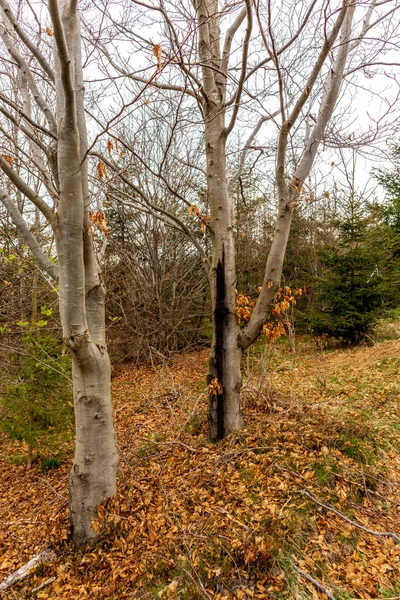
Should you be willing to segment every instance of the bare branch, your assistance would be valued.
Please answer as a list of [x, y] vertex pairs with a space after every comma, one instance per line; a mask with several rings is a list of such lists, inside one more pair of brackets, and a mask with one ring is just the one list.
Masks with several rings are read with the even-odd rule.
[[[191, 89], [185, 86], [180, 86], [166, 83], [162, 83], [156, 80], [157, 72], [151, 78], [147, 79], [136, 75], [128, 71], [115, 62], [107, 49], [106, 45], [101, 42], [100, 40], [96, 39], [96, 43], [106, 57], [110, 64], [117, 72], [131, 80], [145, 85], [159, 89], [181, 92], [194, 98], [199, 99], [198, 95]], [[92, 37], [94, 37], [90, 29], [85, 25], [86, 29]]]
[[91, 155], [97, 157], [108, 167], [126, 184], [141, 197], [147, 207], [153, 211], [162, 215], [175, 222], [186, 236], [187, 236], [199, 252], [201, 256], [204, 260], [205, 256], [204, 251], [201, 245], [189, 229], [181, 219], [172, 213], [152, 203], [149, 197], [145, 194], [143, 190], [122, 173], [117, 171], [114, 165], [101, 154], [96, 152], [92, 152]]
[[309, 172], [315, 156], [318, 145], [314, 149], [312, 142], [308, 144], [290, 186], [286, 182], [285, 172], [286, 152], [289, 132], [296, 121], [303, 107], [329, 53], [343, 25], [342, 44], [339, 49], [337, 58], [337, 71], [334, 75], [334, 86], [330, 88], [321, 104], [320, 116], [317, 122], [319, 129], [323, 132], [332, 114], [336, 103], [343, 77], [343, 72], [347, 57], [348, 45], [355, 5], [349, 5], [349, 0], [345, 0], [330, 34], [326, 39], [309, 77], [304, 90], [301, 94], [291, 113], [281, 128], [278, 143], [278, 152], [276, 172], [276, 179], [279, 196], [279, 208], [274, 235], [265, 270], [261, 293], [258, 298], [250, 319], [246, 326], [241, 330], [240, 340], [244, 350], [255, 341], [270, 310], [276, 293], [279, 286], [285, 252], [288, 240], [293, 209], [295, 205], [294, 198], [299, 192], [298, 179], [303, 182], [307, 167]]
[[229, 28], [226, 33], [223, 49], [222, 56], [221, 66], [221, 70], [227, 77], [228, 73], [229, 61], [232, 43], [235, 35], [238, 30], [240, 26], [243, 22], [248, 12], [248, 5], [245, 6], [239, 13], [235, 20]]
[[35, 192], [28, 186], [16, 172], [4, 158], [0, 155], [0, 167], [6, 175], [22, 194], [28, 198], [40, 211], [52, 227], [55, 225], [54, 214], [49, 205]]
[[351, 519], [346, 515], [329, 504], [323, 502], [316, 498], [312, 493], [307, 490], [303, 490], [304, 495], [320, 506], [329, 511], [332, 512], [348, 523], [357, 528], [371, 535], [379, 537], [388, 537], [392, 538], [396, 542], [400, 542], [400, 536], [394, 532], [388, 531], [378, 531], [372, 530], [362, 525]]
[[[309, 8], [299, 28], [296, 32], [287, 43], [282, 46], [278, 51], [277, 49], [276, 55], [278, 56], [287, 50], [296, 40], [300, 35], [308, 21], [317, 2], [317, 0], [313, 0], [311, 3]], [[246, 81], [260, 68], [265, 65], [272, 61], [272, 56], [267, 57], [258, 63], [247, 73], [246, 77]]]
[[317, 590], [321, 592], [327, 596], [328, 600], [336, 600], [334, 596], [330, 593], [330, 591], [317, 580], [304, 571], [300, 569], [293, 563], [292, 562], [292, 566], [297, 573], [301, 576], [309, 581], [315, 586]]
[[15, 125], [34, 143], [44, 152], [47, 153], [47, 148], [38, 138], [34, 131], [30, 130], [30, 129], [19, 122], [19, 120], [6, 109], [0, 105], [0, 112], [11, 122]]
[[[280, 195], [286, 187], [285, 176], [285, 172], [286, 152], [289, 132], [296, 121], [308, 98], [318, 76], [332, 47], [338, 36], [348, 11], [351, 10], [351, 18], [354, 11], [354, 5], [349, 10], [348, 5], [348, 0], [344, 0], [342, 7], [330, 34], [326, 39], [324, 44], [309, 76], [306, 84], [292, 111], [283, 125], [279, 136], [277, 162], [277, 183]], [[347, 44], [345, 44], [346, 52], [347, 57]]]
[[[56, 201], [58, 197], [58, 193], [53, 184], [46, 170], [42, 160], [37, 156], [30, 154], [19, 144], [16, 141], [12, 134], [8, 133], [0, 124], [0, 132], [3, 133], [4, 137], [9, 140], [14, 147], [17, 152], [22, 156], [26, 157], [27, 161], [33, 164], [37, 168], [39, 172], [41, 177], [43, 177], [43, 182], [51, 196]], [[26, 169], [30, 170], [29, 165]]]
[[29, 38], [19, 24], [8, 3], [6, 0], [0, 0], [0, 6], [3, 10], [7, 18], [11, 24], [14, 30], [18, 36], [25, 46], [29, 49], [32, 54], [37, 60], [51, 81], [54, 83], [55, 81], [54, 71], [52, 69], [44, 56], [39, 49]]
[[55, 119], [50, 107], [40, 92], [30, 68], [25, 60], [20, 54], [12, 40], [8, 27], [9, 22], [3, 11], [3, 28], [0, 28], [0, 36], [10, 55], [15, 61], [24, 74], [35, 101], [46, 117], [50, 129], [55, 135], [57, 128]]
[[2, 202], [11, 218], [12, 221], [24, 241], [32, 253], [39, 267], [47, 273], [54, 281], [58, 281], [58, 268], [56, 264], [50, 260], [49, 256], [44, 253], [33, 233], [30, 230], [26, 222], [20, 212], [16, 204], [4, 190], [0, 188], [0, 201]]
[[320, 143], [323, 138], [326, 127], [334, 111], [342, 83], [349, 50], [349, 41], [351, 33], [352, 23], [355, 7], [353, 3], [347, 10], [346, 16], [343, 22], [343, 29], [341, 37], [341, 44], [338, 50], [337, 56], [330, 72], [325, 95], [322, 99], [316, 123], [312, 131], [301, 159], [296, 169], [294, 176], [294, 186], [297, 181], [303, 182], [309, 173], [315, 158]]
[[273, 119], [280, 114], [280, 109], [267, 116], [261, 116], [258, 121], [256, 125], [248, 138], [241, 152], [239, 161], [239, 165], [237, 171], [233, 174], [229, 180], [229, 185], [231, 189], [232, 186], [240, 176], [243, 171], [247, 156], [249, 151], [256, 136], [260, 130], [263, 124]]
[[6, 104], [11, 107], [23, 118], [31, 125], [36, 129], [40, 130], [46, 135], [56, 140], [57, 136], [56, 132], [52, 132], [35, 121], [28, 115], [16, 104], [0, 92], [0, 100]]
[[252, 9], [250, 0], [246, 0], [247, 25], [243, 43], [242, 56], [241, 72], [238, 83], [234, 103], [233, 110], [230, 121], [227, 127], [223, 130], [222, 134], [226, 139], [232, 130], [236, 121], [239, 110], [241, 97], [243, 90], [246, 74], [249, 50], [249, 44], [251, 36], [253, 22], [252, 19]]

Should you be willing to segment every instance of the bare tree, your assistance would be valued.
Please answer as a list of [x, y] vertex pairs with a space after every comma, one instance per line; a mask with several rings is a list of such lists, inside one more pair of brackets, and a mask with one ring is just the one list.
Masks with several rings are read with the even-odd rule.
[[[213, 320], [213, 337], [208, 373], [210, 392], [209, 419], [211, 436], [218, 439], [241, 427], [243, 422], [240, 408], [241, 360], [244, 351], [257, 339], [275, 304], [294, 209], [307, 195], [307, 181], [322, 144], [328, 144], [331, 134], [329, 127], [336, 107], [343, 98], [350, 77], [366, 66], [384, 64], [388, 46], [398, 44], [398, 26], [395, 17], [399, 8], [398, 0], [362, 2], [349, 0], [334, 3], [311, 0], [307, 3], [245, 1], [240, 4], [221, 6], [218, 0], [194, 0], [191, 6], [179, 1], [157, 1], [132, 0], [125, 4], [117, 21], [109, 4], [104, 2], [103, 17], [109, 24], [104, 38], [98, 28], [86, 27], [88, 37], [94, 40], [105, 73], [128, 86], [136, 84], [136, 94], [151, 90], [151, 102], [158, 93], [161, 102], [168, 102], [168, 97], [175, 94], [182, 106], [192, 106], [191, 128], [202, 126], [205, 157], [205, 178], [210, 215], [208, 227], [212, 243], [209, 277], [211, 288]], [[246, 326], [239, 326], [236, 314], [236, 281], [235, 220], [232, 187], [239, 177], [251, 153], [256, 150], [261, 127], [275, 130], [273, 177], [278, 204], [276, 223], [260, 294]], [[148, 55], [148, 64], [141, 63], [135, 68], [114, 42], [114, 37], [130, 41], [138, 56]], [[233, 144], [238, 142], [238, 126], [245, 129], [247, 138], [232, 173], [229, 157]], [[165, 181], [165, 173], [142, 160], [144, 170]], [[138, 23], [151, 28], [151, 39], [136, 27]], [[335, 131], [335, 145], [346, 143], [342, 137], [340, 143]], [[168, 153], [173, 145], [170, 141], [163, 150]], [[368, 53], [367, 40], [373, 40]], [[375, 42], [379, 34], [383, 41]]]
[[[0, 160], [4, 184], [0, 197], [20, 235], [33, 254], [40, 269], [59, 282], [59, 301], [64, 340], [72, 357], [76, 436], [75, 457], [69, 481], [71, 518], [74, 542], [78, 545], [85, 545], [98, 535], [92, 526], [98, 505], [116, 492], [117, 455], [111, 409], [110, 382], [110, 364], [106, 347], [104, 311], [105, 293], [89, 227], [89, 195], [86, 151], [88, 146], [85, 121], [79, 11], [76, 0], [65, 1], [49, 0], [48, 5], [51, 27], [46, 28], [47, 40], [43, 40], [41, 26], [34, 36], [28, 25], [23, 29], [6, 0], [0, 0], [1, 14], [0, 35], [9, 56], [2, 59], [6, 74], [0, 95], [2, 120], [1, 133], [5, 144], [10, 143], [10, 128], [16, 127], [17, 135], [9, 154], [4, 152]], [[54, 236], [58, 266], [39, 244], [14, 199], [17, 193], [33, 204], [51, 228]], [[54, 59], [52, 67], [49, 58], [52, 54]]]

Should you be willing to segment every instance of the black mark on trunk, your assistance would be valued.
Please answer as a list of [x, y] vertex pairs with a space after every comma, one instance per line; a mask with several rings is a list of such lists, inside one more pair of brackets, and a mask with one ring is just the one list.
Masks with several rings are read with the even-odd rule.
[[[224, 250], [222, 256], [222, 260], [219, 260], [216, 270], [216, 302], [214, 314], [215, 322], [216, 341], [215, 350], [215, 363], [218, 380], [223, 386], [224, 382], [225, 342], [225, 333], [228, 325], [227, 320], [229, 312], [226, 303], [225, 270], [224, 259]], [[221, 394], [217, 394], [217, 438], [222, 440], [225, 434], [224, 425], [224, 388]]]

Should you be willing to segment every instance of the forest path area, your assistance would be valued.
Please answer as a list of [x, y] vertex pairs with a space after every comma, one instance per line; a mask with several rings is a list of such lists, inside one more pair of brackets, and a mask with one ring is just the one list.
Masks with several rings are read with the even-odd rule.
[[69, 539], [67, 507], [67, 481], [72, 452], [68, 444], [61, 448], [62, 466], [44, 472], [39, 461], [30, 472], [20, 463], [23, 448], [0, 437], [0, 581], [48, 546], [57, 551], [56, 563], [40, 565], [27, 579], [3, 592], [3, 598], [120, 599], [150, 600], [154, 598], [232, 600], [289, 598], [293, 600], [327, 598], [324, 590], [337, 600], [400, 597], [400, 425], [399, 418], [400, 376], [400, 340], [387, 340], [370, 347], [324, 350], [307, 337], [298, 337], [294, 349], [287, 338], [270, 347], [259, 345], [244, 358], [243, 401], [246, 427], [217, 445], [207, 440], [207, 403], [204, 376], [208, 350], [184, 353], [152, 365], [119, 367], [113, 380], [115, 414], [120, 458], [118, 494], [101, 509], [96, 527], [102, 532], [96, 546], [83, 553], [75, 551]]

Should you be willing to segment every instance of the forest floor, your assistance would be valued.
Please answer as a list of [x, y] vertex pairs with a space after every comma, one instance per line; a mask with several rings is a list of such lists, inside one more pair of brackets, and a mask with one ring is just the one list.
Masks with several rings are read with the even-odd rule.
[[0, 582], [44, 548], [53, 548], [58, 556], [54, 563], [40, 565], [30, 576], [1, 594], [0, 598], [115, 599], [150, 600], [154, 598], [183, 600], [308, 599], [400, 599], [400, 339], [383, 340], [371, 347], [323, 350], [307, 337], [299, 337], [293, 350], [288, 340], [251, 350], [244, 362], [243, 404], [246, 428], [216, 445], [207, 440], [205, 373], [207, 350], [182, 354], [160, 365], [121, 368], [113, 380], [115, 413], [120, 459], [118, 494], [101, 509], [99, 517], [100, 538], [86, 553], [75, 551], [69, 539], [67, 503], [67, 480], [73, 449], [64, 448], [62, 466], [44, 472], [39, 462], [29, 472], [20, 462], [21, 447], [0, 437]]

